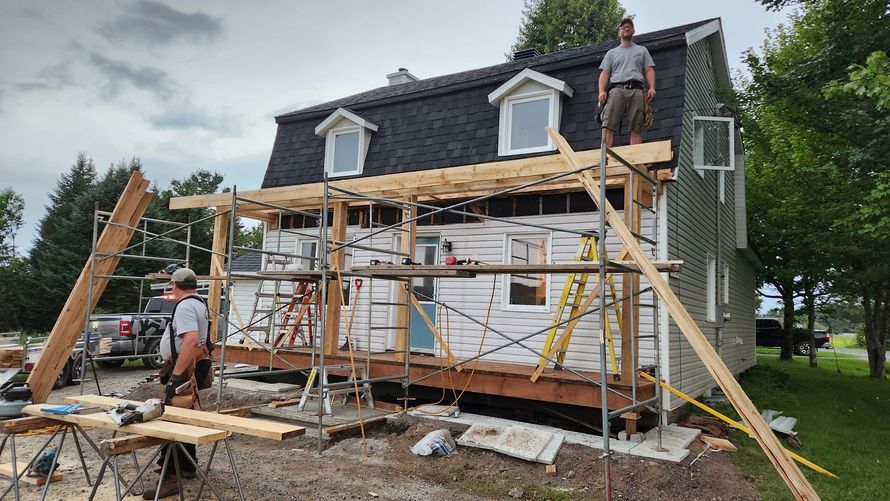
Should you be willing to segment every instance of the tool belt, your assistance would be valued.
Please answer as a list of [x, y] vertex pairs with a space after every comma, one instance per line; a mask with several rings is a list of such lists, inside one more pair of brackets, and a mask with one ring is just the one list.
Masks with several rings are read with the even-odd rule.
[[643, 82], [639, 81], [629, 80], [631, 81], [619, 82], [611, 82], [609, 85], [609, 90], [616, 88], [623, 88], [629, 90], [634, 89], [638, 89], [643, 90]]

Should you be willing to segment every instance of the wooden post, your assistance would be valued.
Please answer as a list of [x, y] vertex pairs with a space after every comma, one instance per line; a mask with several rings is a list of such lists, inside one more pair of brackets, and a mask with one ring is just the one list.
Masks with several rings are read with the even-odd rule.
[[[396, 339], [396, 356], [399, 361], [404, 361], [406, 352], [410, 349], [410, 341], [408, 337], [408, 329], [411, 319], [411, 309], [409, 305], [409, 298], [406, 291], [400, 283], [397, 302], [407, 306], [397, 306]], [[416, 235], [416, 221], [414, 221], [400, 227], [402, 234], [400, 251], [404, 254], [408, 254], [413, 263], [415, 257]], [[403, 221], [408, 220], [416, 214], [416, 209], [413, 206], [404, 208], [402, 216]], [[410, 196], [407, 201], [410, 203], [417, 203], [417, 196]]]
[[[581, 171], [577, 177], [598, 206], [604, 211], [610, 227], [620, 239], [634, 260], [646, 276], [655, 291], [663, 301], [673, 319], [706, 368], [719, 385], [743, 420], [750, 428], [753, 435], [796, 499], [810, 501], [821, 499], [786, 452], [777, 438], [727, 367], [720, 358], [682, 303], [642, 249], [635, 238], [607, 200], [600, 200], [599, 186], [588, 171]], [[571, 170], [579, 169], [583, 166], [563, 136], [548, 126], [547, 131], [562, 154]]]
[[[626, 299], [621, 302], [622, 319], [621, 334], [621, 364], [620, 375], [622, 381], [629, 381], [635, 377], [635, 365], [639, 365], [639, 308], [633, 308], [632, 303], [640, 303], [635, 295], [639, 290], [640, 279], [638, 273], [623, 273], [621, 277], [622, 288], [621, 293]], [[641, 186], [644, 181], [638, 178], [631, 180], [633, 174], [629, 174], [624, 180], [624, 217], [625, 223], [631, 231], [639, 234], [641, 226], [640, 207], [635, 202], [639, 202], [642, 191]]]
[[[212, 254], [210, 261], [210, 276], [225, 276], [225, 256], [228, 244], [229, 219], [230, 213], [224, 211], [228, 208], [222, 207], [217, 207], [217, 215], [214, 220], [212, 251], [220, 254]], [[211, 312], [217, 312], [214, 332], [209, 333], [211, 341], [216, 342], [220, 328], [228, 329], [224, 317], [220, 311], [223, 286], [225, 282], [221, 280], [211, 280], [208, 291], [208, 306]]]
[[[341, 306], [343, 301], [342, 285], [334, 273], [327, 289], [325, 331], [324, 336], [325, 342], [324, 351], [325, 355], [333, 355], [338, 354]], [[330, 229], [329, 239], [335, 246], [346, 241], [348, 202], [335, 202], [331, 204], [333, 211], [333, 219]], [[345, 263], [345, 249], [339, 249], [331, 253], [329, 265], [332, 271], [343, 270]]]

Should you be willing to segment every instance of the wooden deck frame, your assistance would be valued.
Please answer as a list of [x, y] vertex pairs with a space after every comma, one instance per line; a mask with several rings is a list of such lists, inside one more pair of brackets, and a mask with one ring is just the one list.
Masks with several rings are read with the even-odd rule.
[[[566, 172], [562, 155], [552, 155], [336, 181], [330, 185], [363, 195], [406, 201], [410, 203], [466, 198], [525, 184]], [[299, 210], [318, 210], [323, 204], [325, 183], [310, 184], [239, 192], [246, 200], [238, 203], [238, 215], [274, 222], [274, 209], [250, 202], [256, 201]], [[548, 378], [539, 376], [537, 385], [528, 380], [535, 366], [515, 364], [508, 372], [521, 374], [520, 378], [506, 377], [489, 381], [472, 391], [555, 402], [563, 401], [561, 390], [554, 383], [540, 384]], [[616, 147], [615, 151], [632, 164], [655, 164], [672, 160], [671, 144], [669, 140], [630, 146]], [[228, 193], [174, 198], [170, 203], [170, 209], [213, 207], [223, 210], [232, 203]], [[406, 328], [397, 331], [393, 364], [389, 364], [383, 375], [396, 377], [403, 374], [405, 357], [410, 345]], [[262, 350], [246, 350], [228, 345], [227, 361], [268, 365], [278, 358], [269, 356]], [[584, 186], [574, 175], [553, 182], [525, 188], [522, 193], [534, 192], [580, 190]], [[624, 187], [632, 170], [611, 159], [607, 165], [607, 186]], [[339, 326], [326, 329], [324, 348], [327, 360], [338, 359]], [[351, 200], [339, 194], [330, 205], [335, 211], [332, 233], [337, 233], [337, 207], [364, 206], [368, 201], [357, 197]], [[601, 406], [598, 388], [584, 381], [585, 395], [578, 404], [596, 408]], [[340, 318], [340, 300], [329, 296], [327, 304], [327, 318], [332, 320]], [[579, 153], [585, 166], [599, 163], [600, 153], [597, 149]], [[419, 367], [425, 365], [412, 355], [409, 366], [410, 380], [425, 375]], [[403, 236], [401, 250], [414, 258], [414, 244]], [[408, 325], [410, 308], [402, 308], [404, 314], [397, 315], [397, 327]], [[678, 269], [682, 263], [659, 263], [659, 269]], [[277, 349], [276, 356], [295, 357], [287, 350]], [[416, 232], [406, 227], [401, 229], [404, 236], [413, 236]], [[630, 400], [618, 398], [616, 406], [631, 404]], [[462, 266], [447, 271], [451, 273], [465, 273]], [[392, 272], [404, 272], [404, 266], [394, 265]], [[336, 242], [346, 239], [335, 234], [328, 238]], [[407, 305], [410, 298], [402, 291], [401, 301]], [[403, 211], [403, 221], [410, 212], [407, 205]], [[600, 375], [591, 371], [591, 379], [596, 380]], [[622, 379], [630, 389], [630, 377]], [[599, 168], [594, 166], [591, 171], [598, 176]], [[425, 273], [441, 273], [441, 270], [429, 270]], [[610, 395], [610, 408], [614, 396]], [[545, 375], [551, 370], [541, 370]]]

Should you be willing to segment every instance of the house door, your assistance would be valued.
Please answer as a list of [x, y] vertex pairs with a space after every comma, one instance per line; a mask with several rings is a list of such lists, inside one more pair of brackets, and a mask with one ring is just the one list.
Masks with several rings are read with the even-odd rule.
[[[437, 286], [436, 279], [432, 277], [415, 277], [413, 281], [413, 290], [423, 310], [431, 321], [436, 322], [437, 304], [429, 299], [436, 299]], [[411, 339], [410, 346], [412, 350], [425, 351], [435, 351], [435, 338], [431, 330], [424, 321], [416, 308], [411, 308]], [[439, 236], [420, 236], [416, 238], [415, 251], [415, 262], [422, 264], [438, 264]]]

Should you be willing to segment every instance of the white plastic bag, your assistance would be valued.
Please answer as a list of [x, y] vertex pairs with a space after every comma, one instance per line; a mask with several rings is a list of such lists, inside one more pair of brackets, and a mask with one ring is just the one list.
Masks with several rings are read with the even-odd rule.
[[411, 452], [417, 455], [424, 456], [444, 456], [449, 454], [456, 449], [456, 444], [447, 429], [441, 429], [430, 432], [419, 441], [415, 445], [411, 447]]

